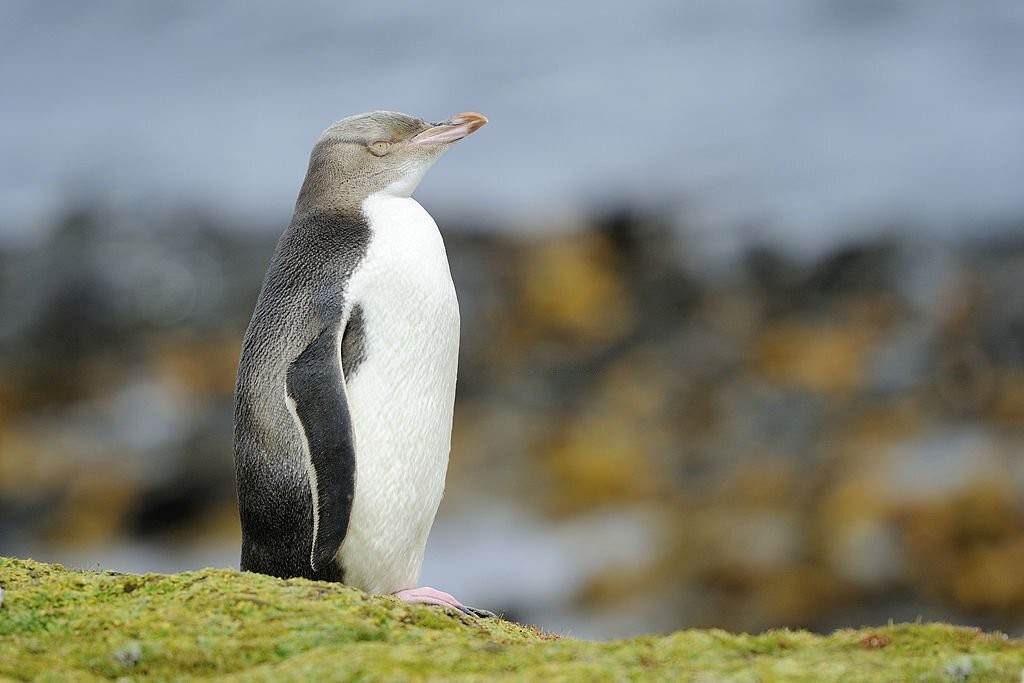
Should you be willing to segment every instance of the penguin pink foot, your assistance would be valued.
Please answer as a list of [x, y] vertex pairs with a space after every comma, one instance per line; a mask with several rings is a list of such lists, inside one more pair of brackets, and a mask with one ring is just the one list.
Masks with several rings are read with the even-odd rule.
[[464, 605], [451, 595], [445, 592], [429, 587], [421, 587], [419, 588], [405, 589], [394, 592], [393, 595], [406, 603], [425, 604], [452, 608], [467, 614], [484, 618], [496, 617], [496, 615], [489, 611], [475, 608]]

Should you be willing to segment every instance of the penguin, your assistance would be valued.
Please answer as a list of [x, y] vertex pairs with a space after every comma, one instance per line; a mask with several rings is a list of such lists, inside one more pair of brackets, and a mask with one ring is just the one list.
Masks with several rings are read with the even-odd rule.
[[235, 388], [234, 457], [242, 537], [240, 569], [277, 576], [342, 582], [374, 594], [391, 594], [407, 602], [437, 605], [480, 616], [494, 616], [463, 604], [448, 593], [418, 584], [427, 538], [443, 493], [450, 447], [460, 330], [459, 308], [442, 237], [434, 220], [411, 195], [429, 168], [456, 142], [488, 123], [481, 113], [463, 112], [437, 124], [398, 112], [378, 111], [345, 118], [331, 125], [315, 142], [291, 221], [276, 246], [244, 338]]

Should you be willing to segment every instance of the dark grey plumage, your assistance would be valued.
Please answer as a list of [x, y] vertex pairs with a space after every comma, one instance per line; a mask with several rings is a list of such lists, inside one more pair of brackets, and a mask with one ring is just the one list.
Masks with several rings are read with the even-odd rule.
[[365, 323], [362, 308], [359, 304], [355, 304], [350, 313], [341, 345], [341, 351], [344, 376], [350, 378], [354, 376], [358, 368], [367, 358], [367, 350], [365, 340]]
[[[369, 227], [359, 215], [317, 210], [297, 214], [281, 238], [272, 259], [243, 346], [236, 388], [235, 433], [236, 479], [246, 483], [237, 490], [243, 531], [241, 569], [285, 577], [295, 576], [341, 581], [340, 569], [328, 561], [314, 570], [310, 559], [312, 502], [300, 434], [284, 400], [288, 368], [323, 332], [338, 324], [344, 302], [341, 286], [358, 264], [370, 239]], [[322, 482], [322, 497], [334, 493], [351, 499], [353, 484]], [[344, 535], [344, 526], [334, 530], [339, 544]], [[331, 521], [347, 525], [347, 513]], [[337, 273], [337, 278], [323, 279], [323, 272]]]

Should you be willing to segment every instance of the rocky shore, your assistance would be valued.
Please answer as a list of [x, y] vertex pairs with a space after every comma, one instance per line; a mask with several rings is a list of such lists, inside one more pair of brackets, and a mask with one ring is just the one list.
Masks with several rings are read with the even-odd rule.
[[[601, 624], [598, 635], [632, 630], [617, 618], [665, 631], [694, 626], [756, 631], [776, 627], [816, 629], [925, 617], [1024, 633], [1024, 325], [1024, 238], [941, 244], [883, 239], [848, 245], [811, 262], [754, 246], [730, 269], [710, 275], [688, 261], [685, 235], [645, 212], [622, 209], [540, 237], [511, 238], [455, 229], [445, 235], [463, 314], [462, 354], [451, 471], [443, 515], [472, 514], [474, 504], [496, 500], [554, 525], [589, 519], [628, 518], [642, 539], [633, 553], [606, 552], [561, 593], [564, 606]], [[230, 548], [237, 537], [230, 450], [231, 398], [239, 345], [274, 239], [192, 214], [153, 220], [82, 211], [66, 215], [39, 244], [0, 250], [0, 552], [16, 556], [45, 547], [81, 547], [120, 539], [213, 540]], [[496, 607], [529, 619], [532, 607], [495, 589]]]

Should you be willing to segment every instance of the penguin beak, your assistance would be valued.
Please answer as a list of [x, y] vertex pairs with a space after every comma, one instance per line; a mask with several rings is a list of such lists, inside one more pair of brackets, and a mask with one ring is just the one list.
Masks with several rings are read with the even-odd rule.
[[488, 119], [479, 113], [471, 112], [465, 112], [456, 115], [421, 132], [412, 138], [410, 142], [414, 145], [447, 144], [458, 141], [474, 132], [487, 123]]

